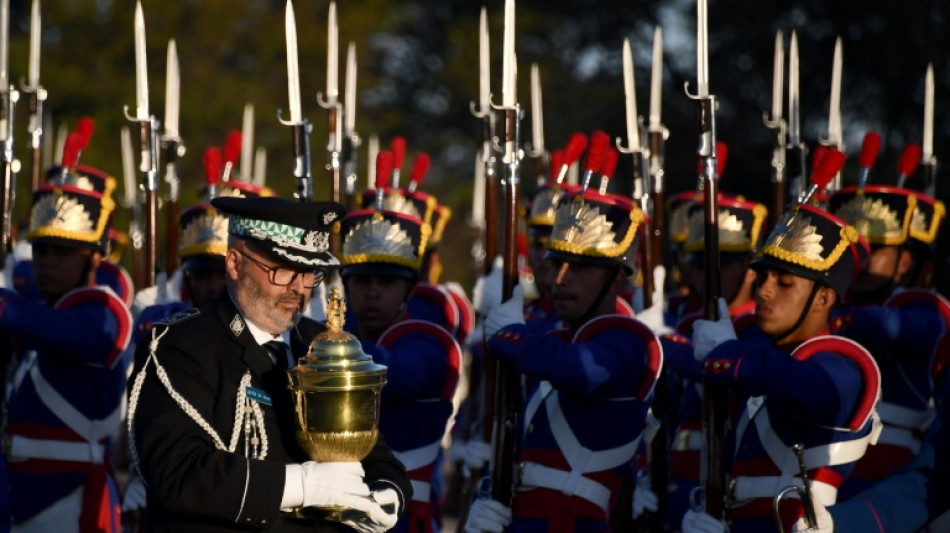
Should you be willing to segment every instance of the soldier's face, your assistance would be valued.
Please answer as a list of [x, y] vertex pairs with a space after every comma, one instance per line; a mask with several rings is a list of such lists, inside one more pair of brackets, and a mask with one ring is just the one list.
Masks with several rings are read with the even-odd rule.
[[594, 316], [613, 312], [616, 306], [616, 296], [622, 280], [612, 268], [575, 262], [554, 260], [553, 263], [556, 273], [553, 295], [556, 313], [559, 318], [570, 326], [578, 326], [603, 289], [608, 282], [612, 284], [606, 295], [594, 312]]
[[93, 251], [41, 243], [37, 243], [32, 246], [33, 277], [39, 291], [45, 296], [54, 298], [78, 287], [88, 285], [90, 269], [95, 267], [92, 263]]
[[808, 302], [815, 281], [778, 270], [769, 269], [759, 272], [756, 281], [756, 312], [760, 328], [765, 333], [773, 336], [785, 333], [795, 325]]
[[866, 265], [857, 275], [849, 288], [851, 292], [860, 294], [877, 292], [887, 288], [895, 278], [904, 274], [910, 266], [910, 254], [896, 246], [880, 246], [873, 249]]
[[218, 270], [196, 270], [192, 271], [186, 271], [185, 274], [188, 278], [188, 286], [192, 302], [195, 307], [200, 307], [218, 297], [225, 286], [225, 272]]
[[304, 287], [302, 276], [297, 276], [288, 286], [279, 286], [271, 283], [268, 272], [260, 265], [241, 254], [245, 254], [271, 267], [276, 266], [271, 260], [258, 255], [241, 242], [228, 251], [226, 258], [226, 268], [229, 285], [233, 287], [232, 294], [248, 319], [263, 330], [276, 336], [290, 329], [296, 324], [309, 302], [311, 289]]
[[401, 314], [403, 304], [415, 284], [410, 280], [395, 276], [355, 274], [347, 276], [345, 281], [348, 307], [357, 319], [360, 329], [361, 336], [376, 338], [392, 325], [396, 318]]
[[532, 273], [541, 298], [547, 300], [551, 298], [556, 273], [552, 262], [543, 258], [547, 250], [547, 242], [549, 237], [545, 235], [540, 235], [532, 238], [528, 256], [529, 263], [532, 269]]

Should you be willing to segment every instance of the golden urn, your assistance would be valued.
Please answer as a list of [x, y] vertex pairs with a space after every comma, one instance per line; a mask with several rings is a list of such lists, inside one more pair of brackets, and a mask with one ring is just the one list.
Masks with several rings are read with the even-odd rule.
[[290, 385], [295, 404], [295, 431], [297, 442], [313, 461], [321, 462], [360, 461], [368, 455], [377, 441], [381, 391], [386, 382], [386, 367], [373, 362], [372, 357], [362, 351], [360, 340], [343, 329], [346, 306], [334, 286], [329, 297], [327, 309], [327, 330], [314, 338], [305, 357], [301, 358], [297, 367], [289, 371]]

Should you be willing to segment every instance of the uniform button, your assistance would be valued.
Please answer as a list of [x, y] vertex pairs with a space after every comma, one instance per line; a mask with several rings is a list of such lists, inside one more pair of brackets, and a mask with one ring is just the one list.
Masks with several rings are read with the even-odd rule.
[[731, 367], [731, 362], [727, 361], [723, 363], [723, 366], [724, 370], [729, 370]]

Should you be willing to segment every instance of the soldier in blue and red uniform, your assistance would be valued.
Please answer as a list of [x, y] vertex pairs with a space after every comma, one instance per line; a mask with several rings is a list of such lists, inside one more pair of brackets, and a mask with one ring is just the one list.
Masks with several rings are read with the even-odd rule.
[[[673, 434], [670, 460], [672, 481], [675, 487], [666, 514], [668, 524], [679, 524], [689, 507], [689, 495], [700, 482], [700, 450], [702, 446], [701, 423], [702, 400], [692, 350], [688, 348], [666, 349], [666, 364], [671, 393], [678, 396], [670, 398], [671, 405], [676, 405], [677, 412], [667, 418], [666, 424], [676, 424], [676, 430]], [[720, 273], [722, 292], [728, 304], [730, 317], [737, 321], [737, 330], [749, 321], [743, 318], [756, 310], [753, 287], [757, 273], [748, 266], [754, 253], [760, 244], [768, 209], [762, 204], [745, 200], [741, 197], [722, 194], [718, 197], [719, 215], [719, 227]], [[703, 220], [703, 205], [701, 201], [693, 201], [688, 210], [687, 234], [683, 244], [683, 252], [687, 254], [685, 274], [690, 281], [692, 295], [702, 301], [704, 293], [702, 264], [705, 246]], [[691, 338], [693, 323], [702, 316], [699, 312], [692, 312], [683, 317], [677, 325], [676, 332], [686, 338]], [[671, 337], [666, 342], [676, 343], [676, 339]]]
[[[454, 410], [453, 400], [459, 377], [461, 350], [451, 332], [431, 318], [446, 315], [426, 312], [441, 306], [455, 306], [444, 293], [431, 286], [417, 286], [422, 260], [430, 230], [422, 220], [403, 213], [370, 208], [349, 213], [341, 222], [340, 233], [342, 237], [341, 276], [346, 291], [348, 316], [345, 327], [361, 339], [364, 349], [377, 362], [387, 366], [387, 384], [381, 396], [380, 430], [396, 456], [405, 466], [413, 486], [413, 498], [393, 531], [415, 533], [432, 533], [440, 530], [440, 493], [432, 487], [438, 473], [441, 444]], [[417, 306], [413, 300], [423, 300]]]
[[0, 329], [15, 339], [15, 366], [6, 409], [5, 443], [15, 531], [118, 531], [119, 499], [111, 464], [112, 446], [110, 437], [121, 421], [121, 406], [130, 356], [131, 318], [125, 302], [110, 288], [95, 281], [107, 247], [109, 222], [115, 204], [111, 195], [116, 183], [103, 172], [90, 167], [76, 168], [75, 159], [65, 160], [58, 176], [34, 191], [30, 225], [26, 237], [32, 243], [32, 286], [37, 291], [27, 296], [0, 289]]
[[[694, 325], [694, 349], [705, 380], [730, 387], [737, 407], [734, 422], [724, 436], [729, 462], [725, 516], [733, 533], [775, 531], [777, 518], [787, 528], [804, 514], [800, 499], [785, 499], [780, 505], [780, 517], [773, 516], [773, 498], [788, 485], [803, 485], [793, 445], [802, 444], [811, 490], [826, 506], [835, 502], [838, 488], [878, 433], [874, 407], [880, 396], [880, 374], [870, 353], [852, 340], [828, 334], [830, 309], [848, 288], [863, 255], [858, 231], [831, 214], [806, 204], [788, 209], [750, 265], [758, 272], [756, 299], [757, 327], [747, 328], [738, 340], [724, 300], [720, 299], [720, 313], [723, 318], [717, 321], [699, 320]], [[683, 519], [683, 532], [726, 530], [726, 525], [704, 513], [690, 510]]]
[[465, 527], [466, 531], [607, 531], [612, 508], [623, 479], [631, 473], [632, 460], [643, 436], [653, 385], [662, 365], [663, 352], [657, 337], [641, 321], [615, 313], [617, 296], [634, 269], [637, 229], [644, 215], [629, 199], [588, 190], [565, 195], [558, 204], [546, 258], [553, 261], [556, 273], [553, 294], [556, 312], [566, 329], [537, 334], [525, 326], [521, 290], [517, 287], [512, 298], [487, 315], [486, 328], [489, 349], [497, 357], [516, 366], [528, 382], [526, 401], [521, 419], [517, 482], [512, 507], [490, 499], [476, 499]]
[[[884, 428], [877, 444], [869, 448], [841, 489], [841, 499], [847, 499], [913, 461], [934, 416], [934, 387], [931, 370], [950, 322], [950, 303], [940, 295], [925, 289], [907, 290], [899, 288], [904, 280], [919, 270], [919, 260], [929, 245], [919, 239], [934, 239], [942, 218], [942, 205], [918, 192], [902, 188], [876, 185], [843, 189], [830, 197], [829, 209], [855, 227], [871, 246], [870, 259], [859, 273], [849, 291], [847, 305], [836, 311], [831, 322], [833, 333], [853, 339], [869, 349], [882, 372], [882, 400], [878, 410]], [[916, 239], [910, 239], [913, 220], [917, 220]]]

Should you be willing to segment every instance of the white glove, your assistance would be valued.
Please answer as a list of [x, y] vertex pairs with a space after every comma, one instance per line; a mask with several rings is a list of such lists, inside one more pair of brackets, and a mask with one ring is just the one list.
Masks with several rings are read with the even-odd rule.
[[492, 264], [492, 269], [488, 275], [479, 276], [473, 288], [473, 295], [472, 300], [473, 306], [477, 313], [483, 316], [488, 314], [489, 311], [501, 304], [502, 300], [503, 257], [496, 256]]
[[126, 487], [122, 504], [122, 513], [143, 510], [146, 506], [146, 487], [141, 477], [134, 473]]
[[369, 512], [374, 504], [369, 498], [370, 490], [363, 480], [364, 472], [362, 466], [359, 462], [331, 462], [319, 463], [311, 461], [302, 464], [303, 476], [303, 506], [317, 506], [321, 507], [336, 506], [344, 506]]
[[476, 470], [484, 468], [490, 460], [491, 456], [491, 445], [480, 438], [474, 438], [469, 441], [465, 448], [464, 460], [465, 464], [469, 469]]
[[816, 527], [810, 528], [806, 525], [804, 517], [798, 519], [793, 525], [791, 532], [797, 532], [820, 533], [833, 533], [834, 529], [833, 518], [826, 508], [818, 499], [815, 492], [811, 492], [811, 499], [814, 510], [815, 508], [816, 522]]
[[674, 330], [665, 324], [664, 315], [665, 304], [664, 299], [665, 266], [659, 265], [654, 268], [653, 272], [654, 290], [652, 294], [652, 305], [638, 314], [636, 318], [645, 325], [650, 328], [652, 332], [658, 336], [668, 334]]
[[464, 533], [479, 533], [483, 532], [496, 533], [502, 533], [507, 526], [511, 523], [512, 517], [512, 512], [510, 508], [495, 500], [480, 498], [473, 502], [466, 522], [464, 528]]
[[726, 524], [722, 521], [718, 520], [706, 513], [689, 510], [684, 516], [681, 525], [682, 533], [726, 533], [728, 530]]
[[[391, 489], [386, 489], [381, 491], [374, 491], [371, 496], [372, 498], [371, 505], [366, 517], [356, 519], [344, 520], [343, 523], [361, 533], [381, 533], [387, 531], [395, 526], [398, 520], [398, 496], [395, 490]], [[384, 511], [383, 506], [387, 506], [387, 509], [391, 509], [391, 512]]]
[[710, 352], [720, 344], [727, 341], [736, 339], [736, 334], [732, 320], [729, 314], [728, 305], [723, 298], [718, 298], [719, 320], [715, 321], [705, 320], [696, 320], [693, 325], [693, 342], [694, 356], [697, 361], [703, 361]]
[[637, 519], [646, 512], [655, 512], [659, 509], [658, 495], [650, 488], [650, 477], [648, 474], [639, 478], [633, 493], [632, 504], [632, 516], [635, 521]]
[[494, 336], [499, 330], [506, 326], [513, 324], [525, 324], [524, 313], [524, 308], [523, 287], [517, 284], [512, 291], [512, 297], [508, 300], [492, 309], [485, 318], [484, 333], [487, 338]]

